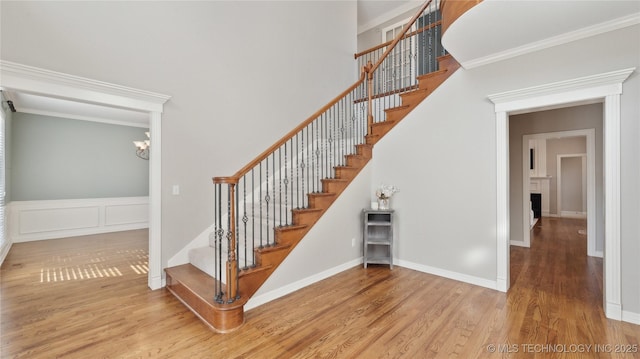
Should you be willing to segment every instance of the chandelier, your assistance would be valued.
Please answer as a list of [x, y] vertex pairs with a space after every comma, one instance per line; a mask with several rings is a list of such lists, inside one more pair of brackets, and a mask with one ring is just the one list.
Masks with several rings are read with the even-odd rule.
[[140, 158], [144, 159], [145, 160], [149, 160], [150, 137], [150, 132], [145, 132], [147, 139], [143, 141], [133, 141], [134, 144], [136, 148], [136, 155]]

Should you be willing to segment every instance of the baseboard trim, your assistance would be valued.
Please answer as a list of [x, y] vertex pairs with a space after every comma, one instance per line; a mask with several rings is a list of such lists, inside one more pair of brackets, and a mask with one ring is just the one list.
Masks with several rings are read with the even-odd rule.
[[297, 281], [279, 288], [257, 296], [252, 297], [245, 306], [245, 311], [252, 309], [286, 295], [301, 289], [305, 287], [325, 279], [363, 263], [362, 257], [361, 257], [345, 263]]
[[429, 266], [402, 260], [397, 261], [397, 265], [407, 268], [426, 273], [462, 282], [487, 288], [502, 291], [498, 281], [491, 280], [451, 271]]
[[12, 243], [8, 237], [6, 241], [5, 241], [0, 249], [0, 266], [1, 266], [5, 259], [8, 253], [11, 248], [12, 244]]
[[621, 321], [622, 319], [622, 310], [620, 304], [616, 303], [606, 302], [605, 315], [607, 318], [616, 320]]
[[561, 211], [560, 217], [565, 218], [571, 218], [586, 219], [587, 217], [587, 213], [585, 212], [565, 211]]
[[160, 289], [161, 288], [166, 286], [166, 279], [163, 279], [162, 276], [157, 276], [152, 277], [150, 276], [148, 280], [148, 287], [152, 290]]
[[604, 254], [603, 251], [596, 251], [592, 253], [588, 253], [588, 256], [602, 258], [604, 258]]
[[622, 321], [638, 325], [640, 325], [640, 313], [636, 313], [627, 311], [622, 311]]

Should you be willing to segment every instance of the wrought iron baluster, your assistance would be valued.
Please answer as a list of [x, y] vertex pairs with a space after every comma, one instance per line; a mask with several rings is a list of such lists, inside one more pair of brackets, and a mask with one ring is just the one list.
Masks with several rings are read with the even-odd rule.
[[[292, 154], [291, 159], [291, 176], [293, 179], [293, 171], [294, 164], [295, 162], [296, 172], [295, 178], [296, 178], [295, 203], [293, 203], [294, 199], [293, 182], [291, 185], [291, 208], [300, 208], [300, 200], [298, 197], [300, 193], [300, 168], [299, 164], [300, 156], [300, 149], [298, 143], [299, 139], [298, 136], [300, 133], [296, 133], [296, 140], [291, 142], [291, 153], [294, 154], [293, 146], [294, 142], [296, 146], [295, 153], [295, 158]], [[304, 127], [303, 129], [300, 131], [304, 131]]]
[[[433, 72], [435, 70], [433, 67], [434, 62], [433, 53], [433, 28], [429, 28], [428, 45], [428, 56], [429, 62], [429, 73]], [[431, 10], [428, 15], [428, 23], [431, 24], [433, 23], [432, 14]]]
[[[307, 143], [309, 143], [309, 125], [302, 129], [302, 136], [300, 136], [302, 143], [302, 154], [300, 157], [302, 162], [300, 164], [300, 171], [302, 171], [301, 177], [302, 179], [302, 191], [300, 191], [300, 208], [308, 208], [305, 202], [305, 198], [307, 194], [307, 192], [304, 186], [306, 178], [307, 184], [309, 181], [309, 172], [307, 171], [305, 166], [309, 163], [309, 158], [307, 157], [309, 153], [304, 146], [305, 144], [304, 138], [307, 136]], [[305, 179], [305, 175], [307, 176]]]
[[320, 139], [319, 135], [320, 131], [319, 126], [319, 119], [316, 119], [313, 123], [315, 127], [315, 132], [316, 140], [315, 144], [314, 163], [316, 175], [314, 181], [314, 191], [315, 193], [319, 192], [317, 184], [319, 183], [320, 179]]
[[327, 168], [328, 172], [327, 178], [333, 178], [332, 171], [335, 155], [335, 126], [334, 122], [335, 120], [335, 116], [334, 112], [335, 108], [332, 106], [329, 110], [330, 112], [328, 120], [329, 122], [329, 159]]
[[255, 166], [251, 171], [251, 218], [252, 222], [251, 239], [251, 252], [252, 254], [251, 267], [255, 267], [256, 263], [255, 258], [255, 232], [256, 234], [255, 227], [255, 189], [254, 172]]
[[242, 177], [243, 197], [243, 214], [242, 218], [243, 226], [243, 236], [244, 242], [243, 246], [244, 254], [244, 264], [243, 268], [246, 269], [248, 268], [247, 262], [248, 258], [247, 245], [247, 224], [248, 220], [247, 211], [247, 202], [246, 181], [245, 176]]
[[[327, 143], [326, 119], [326, 115], [323, 113], [320, 119], [320, 127], [321, 133], [320, 137], [322, 138], [322, 149], [320, 152], [320, 164], [322, 168], [320, 175], [320, 183], [322, 183], [322, 179], [326, 178], [325, 174], [327, 173], [326, 163]], [[320, 186], [320, 192], [324, 189]]]
[[282, 203], [282, 186], [284, 183], [284, 209], [286, 212], [288, 203], [287, 202], [287, 142], [285, 142], [283, 146], [284, 148], [284, 179], [282, 179], [282, 150], [278, 148], [278, 158], [279, 160], [278, 173], [280, 177], [280, 181], [277, 182], [280, 184], [280, 195], [279, 193], [280, 199], [279, 208], [280, 218], [280, 222], [279, 226], [282, 227], [282, 210], [283, 212]]
[[262, 192], [263, 194], [262, 187], [262, 172], [263, 174], [262, 164], [263, 160], [259, 164], [259, 199], [259, 234], [259, 241], [260, 245], [259, 248], [264, 248], [263, 241], [263, 197]]
[[273, 211], [273, 223], [272, 227], [267, 230], [273, 235], [272, 237], [272, 241], [270, 244], [268, 241], [268, 245], [274, 245], [275, 243], [275, 234], [274, 230], [276, 227], [276, 204], [275, 197], [276, 189], [275, 168], [275, 152], [273, 152], [272, 155], [272, 165], [273, 179], [272, 184], [273, 188], [274, 200], [272, 201]]
[[215, 206], [214, 213], [215, 211], [214, 226], [214, 271], [216, 279], [214, 282], [214, 300], [219, 303], [221, 300], [221, 294], [222, 254], [222, 243], [221, 239], [222, 233], [222, 226], [221, 191], [221, 184], [214, 184], [214, 202]]
[[235, 222], [235, 210], [232, 202], [235, 194], [233, 190], [233, 185], [228, 184], [227, 199], [227, 213], [230, 214], [227, 219], [227, 228], [228, 228], [226, 237], [227, 243], [227, 269], [226, 273], [227, 287], [226, 303], [232, 302], [233, 293], [234, 289], [233, 284], [234, 280], [232, 277], [235, 271], [232, 265], [236, 262], [236, 257], [235, 238], [234, 228]]
[[264, 160], [266, 161], [265, 165], [266, 171], [265, 177], [266, 175], [266, 194], [265, 198], [266, 206], [266, 223], [267, 229], [266, 238], [266, 246], [269, 246], [270, 240], [270, 231], [268, 227], [269, 225], [269, 221], [270, 217], [269, 216], [270, 210], [269, 206], [271, 203], [270, 189], [269, 182], [269, 159], [268, 157]]

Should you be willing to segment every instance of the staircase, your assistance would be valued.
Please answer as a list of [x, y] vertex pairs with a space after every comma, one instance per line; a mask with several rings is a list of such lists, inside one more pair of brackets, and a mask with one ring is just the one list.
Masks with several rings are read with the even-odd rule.
[[[357, 82], [233, 176], [214, 178], [215, 194], [215, 229], [210, 238], [211, 247], [198, 250], [197, 257], [206, 258], [204, 265], [187, 264], [165, 269], [167, 288], [210, 327], [218, 332], [227, 332], [238, 328], [244, 321], [244, 305], [283, 261], [371, 159], [373, 146], [452, 74], [460, 67], [450, 55], [437, 56], [437, 70], [416, 77], [408, 83], [396, 81], [395, 71], [391, 80], [383, 75], [392, 67], [384, 64], [397, 46], [414, 46], [411, 36], [420, 36], [422, 29], [406, 35], [408, 29], [387, 46], [375, 65], [369, 60]], [[411, 24], [430, 15], [435, 9], [429, 0], [414, 17]], [[437, 23], [423, 27], [424, 31], [436, 30]]]

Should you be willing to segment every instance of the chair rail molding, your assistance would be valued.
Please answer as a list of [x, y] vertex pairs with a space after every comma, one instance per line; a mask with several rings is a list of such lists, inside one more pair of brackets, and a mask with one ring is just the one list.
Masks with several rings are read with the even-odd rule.
[[161, 128], [161, 117], [165, 104], [171, 97], [166, 95], [58, 72], [8, 61], [0, 60], [0, 89], [4, 89], [65, 99], [73, 101], [134, 110], [147, 113], [149, 117], [149, 128], [153, 142], [149, 164], [149, 275], [148, 284], [151, 289], [158, 289], [162, 287], [161, 252]]
[[523, 113], [574, 105], [596, 100], [604, 103], [604, 172], [605, 176], [604, 193], [605, 230], [604, 279], [605, 290], [604, 303], [605, 314], [609, 319], [622, 320], [621, 282], [620, 203], [620, 99], [623, 88], [622, 83], [635, 71], [635, 67], [620, 70], [505, 92], [487, 96], [494, 104], [496, 116], [496, 134], [497, 216], [496, 222], [497, 232], [497, 275], [500, 290], [507, 291], [509, 287], [509, 172], [508, 164], [509, 154], [509, 123], [508, 118], [509, 114]]

